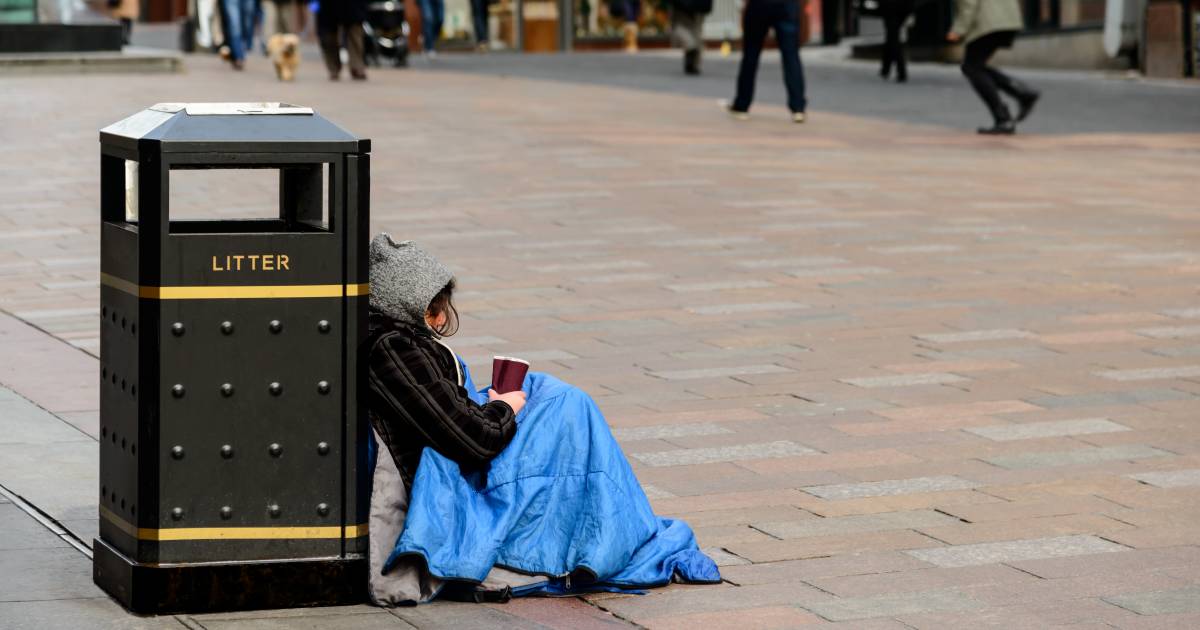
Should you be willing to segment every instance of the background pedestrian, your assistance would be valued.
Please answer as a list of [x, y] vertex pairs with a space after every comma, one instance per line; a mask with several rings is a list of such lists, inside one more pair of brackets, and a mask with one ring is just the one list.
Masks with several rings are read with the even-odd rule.
[[366, 80], [363, 23], [366, 16], [366, 0], [322, 0], [317, 15], [317, 28], [324, 60], [331, 80], [339, 80], [342, 66], [340, 55], [340, 51], [344, 43], [348, 53], [351, 78], [355, 80]]
[[[966, 44], [962, 66], [962, 71], [978, 95], [984, 102], [993, 116], [993, 125], [989, 128], [978, 128], [979, 134], [1006, 135], [1015, 133], [1016, 123], [1027, 117], [1040, 95], [1028, 86], [989, 65], [989, 61], [998, 49], [1011, 47], [1018, 31], [1024, 27], [1018, 0], [956, 0], [956, 17], [947, 39], [952, 42], [962, 42]], [[1019, 109], [1015, 120], [1000, 95], [1001, 90], [1015, 99]]]
[[735, 99], [728, 106], [729, 111], [739, 119], [746, 118], [753, 98], [759, 61], [768, 31], [773, 31], [782, 58], [783, 78], [788, 96], [788, 106], [792, 114], [792, 122], [803, 123], [806, 119], [806, 101], [803, 69], [799, 54], [800, 0], [748, 0], [743, 16], [743, 52], [737, 79]]
[[472, 13], [474, 33], [477, 50], [482, 51], [486, 51], [488, 47], [489, 33], [489, 12], [490, 0], [471, 0]]
[[444, 20], [444, 0], [419, 0], [419, 5], [421, 17], [423, 47], [428, 58], [436, 57], [435, 47], [442, 31]]
[[902, 33], [903, 26], [912, 15], [915, 9], [915, 0], [880, 0], [880, 12], [885, 28], [885, 37], [880, 74], [882, 78], [888, 79], [893, 65], [896, 70], [896, 81], [905, 82], [907, 78], [906, 58]]
[[713, 5], [712, 0], [672, 0], [672, 33], [677, 43], [684, 51], [684, 73], [690, 75], [700, 75], [700, 64], [704, 43], [702, 30], [705, 18], [712, 10]]
[[230, 55], [229, 60], [235, 70], [243, 70], [247, 53], [253, 49], [253, 41], [255, 26], [255, 19], [258, 12], [257, 0], [222, 0], [222, 6], [226, 20], [224, 26], [225, 43], [229, 48]]

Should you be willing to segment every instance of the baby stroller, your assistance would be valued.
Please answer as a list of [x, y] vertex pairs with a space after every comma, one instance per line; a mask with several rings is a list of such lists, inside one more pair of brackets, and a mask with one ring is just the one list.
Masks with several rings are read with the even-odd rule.
[[408, 45], [409, 25], [405, 18], [405, 6], [403, 0], [371, 1], [367, 6], [367, 18], [364, 27], [364, 50], [367, 63], [374, 66], [381, 66], [383, 57], [389, 58], [394, 66], [399, 67], [407, 66], [409, 50]]

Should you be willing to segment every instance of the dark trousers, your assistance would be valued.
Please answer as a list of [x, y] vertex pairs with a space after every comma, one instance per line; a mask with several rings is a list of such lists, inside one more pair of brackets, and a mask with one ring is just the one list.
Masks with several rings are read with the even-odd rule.
[[348, 53], [350, 70], [353, 75], [365, 75], [364, 40], [364, 33], [362, 24], [358, 22], [347, 24], [334, 24], [318, 22], [318, 34], [325, 63], [331, 77], [337, 77], [340, 73], [342, 66], [340, 58], [340, 50], [344, 42]]
[[894, 64], [898, 79], [903, 81], [907, 79], [906, 58], [901, 33], [902, 26], [914, 10], [912, 0], [897, 0], [884, 7], [882, 16], [885, 29], [885, 39], [882, 57], [881, 74], [885, 78], [889, 76]]
[[471, 0], [474, 34], [477, 43], [482, 44], [488, 42], [488, 19], [489, 15], [488, 11], [489, 5], [488, 0]]
[[783, 70], [783, 79], [787, 90], [789, 109], [794, 112], [804, 112], [806, 108], [805, 87], [803, 69], [799, 54], [799, 2], [795, 0], [748, 0], [743, 16], [743, 52], [737, 79], [737, 93], [731, 108], [736, 111], [748, 111], [753, 98], [759, 61], [768, 31], [773, 30], [781, 54]]
[[967, 44], [961, 69], [975, 91], [988, 108], [996, 122], [1012, 121], [1012, 116], [999, 94], [1003, 92], [1020, 101], [1030, 99], [1037, 93], [1023, 83], [987, 64], [998, 48], [1011, 46], [1016, 32], [1000, 31], [987, 34]]

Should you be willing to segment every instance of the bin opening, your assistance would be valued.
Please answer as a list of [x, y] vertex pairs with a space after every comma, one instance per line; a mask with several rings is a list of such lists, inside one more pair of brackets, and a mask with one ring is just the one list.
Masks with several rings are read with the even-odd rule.
[[170, 208], [168, 212], [170, 232], [184, 234], [208, 233], [271, 232], [332, 232], [331, 202], [331, 169], [328, 163], [308, 164], [257, 166], [250, 168], [199, 165], [173, 166], [169, 171]]

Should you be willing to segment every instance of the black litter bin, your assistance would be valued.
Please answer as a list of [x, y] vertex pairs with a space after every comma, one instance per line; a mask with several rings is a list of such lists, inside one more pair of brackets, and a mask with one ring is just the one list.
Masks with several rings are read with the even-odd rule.
[[[361, 601], [364, 595], [370, 482], [367, 460], [368, 425], [358, 402], [365, 379], [359, 348], [367, 335], [369, 194], [369, 140], [359, 139], [306, 108], [270, 103], [250, 104], [160, 104], [101, 130], [101, 338], [99, 538], [94, 543], [94, 581], [128, 608], [140, 614], [320, 605]], [[278, 215], [254, 220], [171, 220], [170, 172], [189, 169], [250, 169], [279, 181]]]

